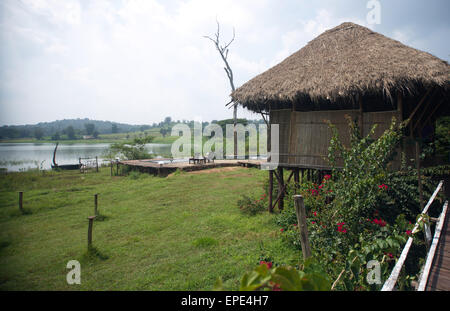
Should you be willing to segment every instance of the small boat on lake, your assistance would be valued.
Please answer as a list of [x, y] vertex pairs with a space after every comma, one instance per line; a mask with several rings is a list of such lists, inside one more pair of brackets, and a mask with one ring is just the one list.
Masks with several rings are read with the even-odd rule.
[[75, 164], [68, 164], [58, 165], [55, 160], [56, 153], [57, 149], [59, 143], [57, 141], [53, 154], [53, 164], [51, 165], [52, 169], [57, 170], [59, 169], [64, 170], [77, 170], [81, 168], [81, 163]]

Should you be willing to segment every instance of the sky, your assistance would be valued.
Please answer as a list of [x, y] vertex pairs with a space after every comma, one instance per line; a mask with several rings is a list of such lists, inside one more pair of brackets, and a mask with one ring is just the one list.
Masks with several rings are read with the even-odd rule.
[[[221, 59], [212, 42], [203, 37], [208, 35], [213, 37], [219, 20], [221, 40], [225, 43], [230, 40], [235, 28], [235, 39], [229, 49], [228, 60], [234, 74], [234, 82], [237, 87], [280, 62], [326, 30], [348, 21], [360, 24], [410, 46], [430, 53], [446, 61], [450, 61], [450, 0], [411, 1], [407, 0], [317, 0], [218, 0], [0, 0], [0, 126], [26, 124], [73, 118], [85, 118], [135, 124], [150, 124], [161, 121], [169, 115], [174, 120], [200, 120], [207, 121], [232, 118], [232, 110], [225, 106], [230, 100], [231, 89]], [[238, 108], [238, 117], [260, 119], [260, 115]], [[379, 25], [368, 18], [379, 4]]]

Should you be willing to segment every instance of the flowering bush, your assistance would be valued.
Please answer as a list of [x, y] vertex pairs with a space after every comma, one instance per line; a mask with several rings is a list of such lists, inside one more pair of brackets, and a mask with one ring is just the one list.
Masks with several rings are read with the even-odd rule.
[[[303, 195], [307, 214], [307, 222], [309, 238], [313, 254], [326, 270], [330, 277], [336, 280], [335, 289], [350, 290], [379, 289], [382, 285], [369, 285], [365, 278], [367, 274], [366, 265], [370, 260], [379, 260], [381, 267], [382, 279], [386, 280], [407, 239], [412, 233], [411, 220], [415, 220], [418, 213], [417, 191], [417, 178], [403, 177], [412, 175], [398, 172], [391, 172], [388, 165], [401, 138], [403, 125], [398, 125], [394, 119], [389, 129], [377, 140], [371, 139], [375, 126], [365, 138], [359, 137], [359, 131], [355, 123], [350, 120], [350, 147], [345, 147], [340, 141], [336, 128], [330, 124], [333, 134], [330, 144], [328, 159], [333, 168], [331, 175], [326, 175], [320, 184], [303, 183], [298, 191]], [[299, 233], [295, 225], [297, 221], [292, 196], [287, 197], [286, 209], [276, 217], [276, 223], [285, 229], [281, 234], [282, 238], [301, 250]], [[408, 270], [418, 272], [416, 259], [414, 268]], [[341, 169], [337, 168], [338, 157], [341, 162]], [[408, 203], [402, 207], [401, 202]]]
[[241, 211], [245, 213], [250, 215], [254, 215], [263, 211], [266, 210], [267, 202], [266, 198], [266, 194], [262, 194], [259, 199], [253, 199], [246, 195], [243, 195], [241, 199], [238, 200], [237, 204]]

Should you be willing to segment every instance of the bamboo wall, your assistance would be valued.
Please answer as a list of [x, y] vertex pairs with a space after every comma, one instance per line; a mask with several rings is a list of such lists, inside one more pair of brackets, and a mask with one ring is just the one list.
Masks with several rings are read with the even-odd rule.
[[[326, 159], [328, 154], [328, 149], [332, 135], [331, 131], [325, 121], [328, 120], [335, 125], [338, 131], [342, 142], [349, 147], [349, 137], [348, 121], [344, 115], [348, 115], [357, 121], [361, 115], [359, 110], [314, 111], [308, 112], [303, 112], [288, 110], [275, 110], [270, 112], [270, 122], [273, 124], [279, 124], [280, 137], [279, 144], [279, 162], [281, 166], [326, 169], [330, 168]], [[381, 112], [366, 112], [362, 113], [364, 136], [368, 133], [373, 124], [378, 124], [374, 134], [376, 139], [389, 127], [394, 116], [400, 121], [400, 113], [397, 111], [385, 111]], [[400, 157], [397, 157], [394, 166], [398, 166]], [[343, 162], [338, 160], [338, 165]]]

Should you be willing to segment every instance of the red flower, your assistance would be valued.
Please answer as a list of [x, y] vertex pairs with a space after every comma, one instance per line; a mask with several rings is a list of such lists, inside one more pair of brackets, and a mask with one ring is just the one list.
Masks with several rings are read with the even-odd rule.
[[324, 176], [325, 181], [326, 180], [329, 180], [331, 177], [331, 175], [328, 175], [328, 174]]
[[380, 226], [381, 227], [382, 227], [386, 226], [387, 222], [381, 219], [375, 219], [371, 222], [374, 223]]
[[317, 212], [314, 211], [313, 214], [315, 216], [317, 216]]
[[293, 223], [293, 226], [297, 226], [296, 222], [294, 225]]
[[412, 235], [412, 231], [410, 230], [406, 230], [406, 234], [409, 236]]
[[315, 224], [317, 222], [313, 221], [312, 220], [312, 224]]
[[260, 265], [266, 265], [268, 269], [271, 269], [272, 265], [272, 262], [260, 261]]
[[338, 228], [337, 231], [342, 233], [346, 233], [347, 231], [347, 229], [343, 227], [345, 224], [346, 223], [342, 222], [337, 224]]
[[283, 232], [285, 230], [282, 228], [281, 227], [280, 232]]

